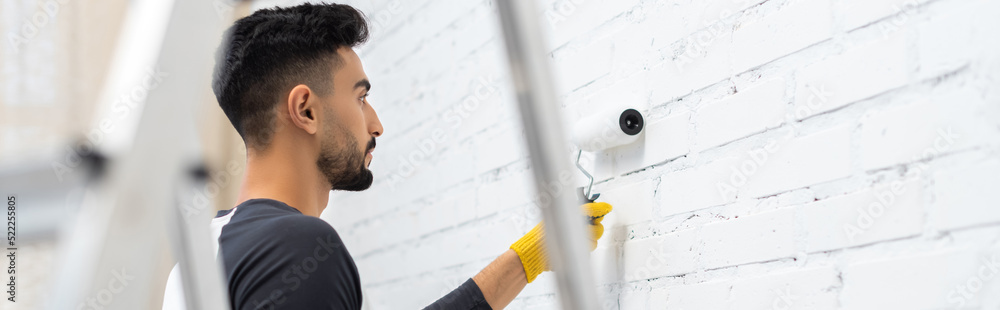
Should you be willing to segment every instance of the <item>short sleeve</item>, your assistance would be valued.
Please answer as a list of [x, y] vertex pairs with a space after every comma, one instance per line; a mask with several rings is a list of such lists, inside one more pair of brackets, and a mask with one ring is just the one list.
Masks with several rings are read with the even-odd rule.
[[284, 216], [255, 228], [260, 240], [250, 248], [237, 253], [247, 253], [235, 259], [229, 287], [234, 309], [360, 309], [362, 304], [361, 288], [358, 272], [354, 262], [336, 231], [322, 219], [304, 216]]

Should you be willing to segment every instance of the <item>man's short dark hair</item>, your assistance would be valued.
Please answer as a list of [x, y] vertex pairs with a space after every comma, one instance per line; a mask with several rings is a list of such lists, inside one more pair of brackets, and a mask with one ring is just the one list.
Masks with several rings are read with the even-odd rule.
[[226, 31], [223, 43], [219, 50], [213, 81], [213, 90], [221, 107], [248, 147], [265, 148], [270, 142], [275, 126], [275, 107], [294, 86], [304, 84], [320, 95], [327, 95], [332, 92], [333, 72], [344, 63], [336, 51], [342, 47], [354, 47], [366, 41], [369, 35], [368, 24], [363, 14], [351, 6], [339, 4], [306, 4], [291, 7], [263, 9], [238, 20]]

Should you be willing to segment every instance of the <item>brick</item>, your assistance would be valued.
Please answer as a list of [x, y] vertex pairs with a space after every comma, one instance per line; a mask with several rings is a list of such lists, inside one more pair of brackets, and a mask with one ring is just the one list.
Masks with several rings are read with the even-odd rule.
[[952, 139], [946, 124], [942, 124], [938, 114], [939, 107], [927, 102], [920, 102], [909, 105], [890, 109], [874, 115], [863, 123], [862, 140], [861, 140], [864, 168], [868, 170], [919, 160], [923, 151], [934, 152], [936, 141], [942, 152], [952, 147], [957, 139]]
[[627, 281], [631, 281], [687, 274], [695, 270], [698, 257], [698, 249], [696, 248], [697, 234], [696, 230], [682, 230], [665, 235], [626, 242], [623, 247], [622, 264], [622, 277]]
[[720, 185], [728, 182], [732, 167], [737, 167], [740, 157], [730, 156], [699, 166], [669, 173], [662, 175], [657, 191], [659, 203], [656, 212], [657, 216], [665, 216], [689, 212], [727, 203], [736, 199], [736, 192], [719, 191]]
[[456, 272], [437, 273], [434, 277], [419, 277], [404, 279], [397, 282], [365, 288], [362, 293], [365, 303], [376, 309], [395, 309], [429, 305], [437, 299], [461, 285], [471, 274]]
[[418, 228], [414, 230], [419, 232], [418, 237], [432, 232], [441, 230], [445, 228], [456, 224], [456, 220], [452, 216], [457, 208], [457, 202], [453, 199], [447, 199], [442, 201], [436, 201], [411, 216], [415, 217], [415, 223]]
[[599, 242], [599, 247], [592, 252], [590, 260], [595, 279], [598, 284], [608, 284], [620, 282], [619, 273], [620, 251], [618, 246], [607, 246], [608, 239], [601, 239]]
[[455, 56], [451, 59], [457, 59], [473, 53], [475, 49], [479, 48], [491, 40], [497, 40], [501, 33], [499, 24], [494, 22], [483, 22], [495, 17], [496, 12], [489, 6], [478, 6], [469, 14], [459, 19], [459, 22], [451, 26], [450, 30], [459, 32], [455, 34], [447, 33], [442, 33], [441, 37], [446, 39], [453, 46], [449, 48], [445, 48], [436, 50], [440, 52], [447, 51]]
[[730, 294], [730, 304], [745, 309], [837, 309], [838, 293], [830, 288], [840, 286], [839, 274], [832, 267], [823, 267], [777, 273], [771, 273], [765, 276], [737, 280], [732, 282], [732, 290]]
[[901, 27], [910, 22], [913, 18], [915, 6], [928, 1], [922, 0], [846, 0], [843, 3], [843, 17], [846, 30], [851, 30], [874, 22], [889, 17], [890, 26], [880, 26], [883, 27]]
[[654, 201], [652, 195], [654, 186], [651, 180], [646, 180], [637, 183], [624, 185], [613, 189], [601, 192], [600, 200], [608, 203], [613, 206], [612, 212], [608, 214], [602, 222], [606, 228], [631, 225], [637, 223], [649, 221], [653, 219], [652, 213]]
[[531, 284], [526, 286], [519, 296], [519, 297], [529, 297], [554, 294], [557, 290], [555, 277], [553, 272], [542, 272]]
[[776, 211], [746, 216], [704, 225], [700, 232], [700, 238], [704, 247], [700, 255], [702, 266], [707, 269], [767, 261], [793, 256], [796, 252], [795, 243], [795, 222], [793, 209], [781, 209]]
[[730, 295], [731, 286], [731, 282], [716, 281], [710, 282], [686, 285], [671, 286], [655, 290], [650, 293], [649, 309], [729, 309], [729, 304], [727, 301]]
[[386, 47], [390, 41], [392, 45], [401, 44], [397, 46], [407, 46], [413, 48], [417, 47], [422, 38], [419, 34], [427, 28], [412, 27], [413, 24], [409, 17], [419, 12], [430, 1], [426, 0], [419, 1], [400, 1], [400, 13], [392, 15], [390, 24], [399, 25], [399, 27], [381, 30], [376, 37], [377, 40], [368, 45], [364, 49], [366, 58], [374, 59], [378, 59], [386, 65], [390, 64], [407, 55], [395, 49]]
[[648, 123], [644, 130], [644, 144], [642, 162], [643, 167], [649, 166], [685, 155], [689, 152], [691, 142], [689, 137], [691, 128], [690, 122], [691, 112], [680, 112], [672, 114], [666, 118]]
[[787, 82], [782, 79], [774, 79], [746, 89], [742, 89], [737, 93], [717, 102], [705, 105], [696, 111], [695, 124], [698, 133], [696, 150], [701, 150], [720, 145], [763, 130], [780, 125], [784, 118], [787, 104], [784, 100]]
[[[452, 122], [444, 124], [443, 128], [447, 131], [453, 131], [446, 133], [457, 141], [463, 141], [478, 134], [484, 130], [497, 125], [503, 122], [511, 123], [514, 117], [518, 117], [516, 107], [513, 106], [514, 102], [507, 101], [499, 94], [493, 94], [475, 104], [473, 99], [467, 99], [468, 105], [471, 109], [461, 108], [466, 117], [461, 118], [456, 123], [454, 118]], [[455, 117], [459, 117], [456, 111]], [[454, 127], [455, 123], [459, 126]]]
[[[743, 72], [751, 68], [759, 66], [829, 38], [832, 34], [832, 17], [830, 0], [806, 1], [792, 1], [779, 8], [773, 8], [775, 12], [766, 12], [757, 20], [743, 21], [733, 33], [734, 66], [736, 73]], [[765, 5], [759, 8], [770, 8]]]
[[804, 205], [798, 210], [800, 219], [804, 226], [805, 251], [809, 253], [821, 251], [827, 251], [917, 235], [922, 233], [925, 222], [925, 192], [921, 178], [911, 178], [881, 184], [876, 187], [841, 196], [830, 198]]
[[[960, 306], [975, 307], [978, 299], [1000, 291], [994, 277], [989, 279], [977, 277], [978, 271], [987, 270], [983, 275], [989, 275], [989, 260], [997, 261], [1000, 251], [993, 249], [984, 253], [975, 251], [960, 251], [934, 252], [918, 256], [894, 258], [854, 264], [845, 268], [843, 274], [844, 287], [841, 296], [842, 307], [853, 309], [932, 309], [955, 308]], [[963, 298], [957, 288], [966, 287], [971, 282], [975, 282], [979, 279], [980, 291], [970, 299]]]
[[875, 42], [852, 48], [839, 55], [831, 56], [821, 61], [798, 70], [795, 98], [795, 117], [804, 118], [838, 108], [901, 86], [908, 82], [907, 51], [905, 33], [899, 32], [886, 39], [879, 39]]
[[[759, 197], [842, 178], [850, 175], [850, 142], [851, 128], [847, 126], [839, 126], [830, 129], [789, 140], [774, 140], [774, 147], [762, 147], [744, 155], [737, 168], [730, 168], [730, 175], [738, 175], [734, 169], [746, 176], [746, 184], [740, 192], [740, 196]], [[729, 184], [738, 185], [731, 180]]]
[[[601, 309], [616, 309], [615, 306], [617, 306], [619, 310], [634, 310], [657, 309], [666, 309], [664, 304], [657, 308], [653, 308], [650, 304], [652, 302], [650, 293], [645, 291], [623, 291], [621, 294], [616, 304], [608, 307], [604, 307]], [[665, 301], [665, 297], [662, 297], [663, 301]]]
[[348, 212], [347, 205], [375, 205], [376, 203], [370, 202], [369, 197], [364, 191], [360, 193], [331, 193], [326, 209], [322, 212], [320, 217], [330, 223], [334, 227], [338, 229], [346, 228], [363, 219], [367, 213], [363, 212]]
[[[646, 34], [646, 37], [650, 39], [653, 49], [658, 50], [676, 42], [691, 33], [686, 20], [682, 18], [684, 12], [665, 5], [658, 5], [651, 7], [647, 6], [643, 9], [648, 10], [647, 17], [634, 25], [635, 29], [633, 31]], [[630, 31], [627, 27], [625, 31]]]
[[[438, 270], [484, 259], [492, 259], [504, 251], [524, 233], [516, 230], [511, 223], [503, 222], [487, 223], [473, 227], [464, 227], [460, 230], [420, 239], [417, 247], [378, 254], [370, 260], [377, 264], [382, 264], [375, 273], [375, 281], [381, 281], [407, 277], [430, 271]], [[391, 230], [398, 235], [399, 231]]]
[[914, 18], [914, 22], [917, 35], [917, 50], [920, 66], [920, 77], [928, 78], [961, 68], [978, 60], [993, 59], [1000, 53], [1000, 43], [995, 40], [984, 40], [983, 36], [989, 36], [989, 29], [997, 29], [1000, 25], [1000, 20], [990, 17], [1000, 15], [1000, 4], [992, 1], [968, 1], [949, 5], [947, 10], [934, 15], [926, 21]]
[[996, 192], [996, 185], [1000, 183], [1000, 160], [990, 160], [973, 165], [957, 169], [942, 171], [934, 174], [933, 190], [935, 199], [932, 205], [930, 218], [935, 229], [947, 230], [983, 224], [1000, 222], [1000, 210], [992, 200], [986, 197], [992, 197]]
[[[435, 201], [428, 206], [415, 213], [409, 215], [415, 218], [416, 231], [423, 235], [461, 224], [472, 220], [476, 215], [476, 197], [474, 191], [470, 190], [454, 194], [453, 195], [439, 201]], [[402, 231], [402, 229], [386, 229], [389, 231]]]
[[517, 128], [516, 124], [508, 124], [501, 127], [497, 127], [506, 129], [483, 134], [482, 137], [490, 137], [487, 139], [477, 139], [474, 141], [475, 145], [475, 171], [477, 174], [493, 170], [512, 163], [519, 160], [527, 158], [527, 154], [526, 143], [522, 131]]
[[413, 234], [405, 235], [397, 234], [395, 235], [387, 234], [386, 231], [389, 227], [401, 229], [405, 229], [412, 232], [417, 232], [414, 221], [402, 213], [378, 217], [365, 225], [356, 228], [352, 234], [360, 240], [367, 241], [358, 244], [352, 251], [356, 251], [358, 254], [371, 252], [383, 247], [395, 244]]
[[722, 22], [735, 18], [741, 14], [738, 13], [763, 1], [764, 0], [728, 0], [726, 1], [716, 1], [694, 2], [690, 10], [693, 11], [692, 17], [689, 27], [699, 28], [704, 27], [711, 27], [711, 25]]
[[730, 54], [732, 49], [732, 34], [728, 32], [715, 33], [705, 32], [703, 37], [689, 37], [685, 40], [680, 41], [670, 49], [666, 60], [658, 64], [653, 65], [649, 70], [649, 80], [645, 83], [652, 91], [650, 101], [655, 104], [673, 101], [675, 99], [712, 85], [728, 78], [732, 72], [730, 64], [731, 60]]
[[874, 113], [862, 122], [861, 148], [863, 169], [870, 170], [905, 163], [934, 158], [942, 154], [978, 145], [988, 144], [997, 139], [996, 120], [988, 113], [996, 113], [997, 109], [988, 105], [976, 91], [968, 88], [959, 90], [942, 90], [927, 99], [918, 99], [911, 103]]
[[573, 39], [582, 35], [605, 23], [612, 18], [632, 8], [639, 1], [635, 0], [617, 1], [600, 1], [558, 0], [553, 2], [552, 6], [543, 7], [544, 13], [540, 22], [542, 28], [549, 31], [551, 39], [549, 41], [552, 48], [561, 46]]
[[[477, 176], [473, 173], [476, 163], [476, 145], [473, 143], [469, 143], [454, 141], [449, 137], [443, 144], [440, 154], [436, 159], [435, 166], [440, 176], [442, 186], [435, 190], [445, 190], [460, 182], [466, 181]], [[456, 171], [443, 171], [447, 168]], [[433, 136], [429, 138], [433, 139]]]
[[[659, 49], [653, 46], [654, 38], [649, 35], [656, 30], [649, 29], [649, 24], [627, 24], [609, 37], [613, 46], [613, 57], [612, 74], [617, 75], [622, 74], [627, 75], [644, 70], [659, 54]], [[633, 89], [638, 88], [632, 85]]]
[[525, 171], [493, 182], [477, 185], [477, 216], [482, 217], [487, 216], [496, 212], [529, 203], [534, 199], [535, 189], [533, 183], [531, 171]]
[[553, 299], [548, 299], [541, 302], [526, 305], [523, 309], [530, 310], [548, 310], [559, 309], [559, 305], [557, 301]]
[[688, 285], [670, 286], [653, 290], [649, 293], [648, 307], [643, 309], [802, 309], [836, 309], [837, 292], [829, 290], [839, 284], [838, 274], [830, 267], [790, 271], [736, 280], [713, 281]]
[[574, 53], [555, 60], [554, 71], [554, 77], [560, 90], [571, 91], [590, 83], [602, 76], [606, 75], [611, 71], [613, 56], [613, 49], [610, 41], [605, 40], [596, 42], [591, 45], [584, 48], [577, 49]]

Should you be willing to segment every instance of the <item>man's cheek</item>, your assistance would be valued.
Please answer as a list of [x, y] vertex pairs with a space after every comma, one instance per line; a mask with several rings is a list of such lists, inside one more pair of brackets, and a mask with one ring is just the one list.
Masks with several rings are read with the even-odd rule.
[[371, 138], [366, 132], [365, 134], [357, 138], [358, 147], [359, 147], [362, 154], [362, 155], [366, 156], [368, 149], [368, 144]]

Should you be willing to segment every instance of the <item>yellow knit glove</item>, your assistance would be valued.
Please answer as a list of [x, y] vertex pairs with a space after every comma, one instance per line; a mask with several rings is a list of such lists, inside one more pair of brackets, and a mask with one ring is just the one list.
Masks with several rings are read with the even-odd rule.
[[[539, 223], [525, 235], [509, 247], [518, 254], [527, 278], [527, 282], [530, 283], [541, 273], [549, 270], [543, 242], [544, 236], [543, 223]], [[612, 210], [612, 206], [604, 202], [594, 202], [581, 205], [582, 209], [585, 216], [589, 218], [589, 224], [590, 235], [588, 236], [591, 243], [591, 250], [595, 249], [597, 245], [597, 241], [603, 234], [604, 228], [601, 222], [604, 216]]]

